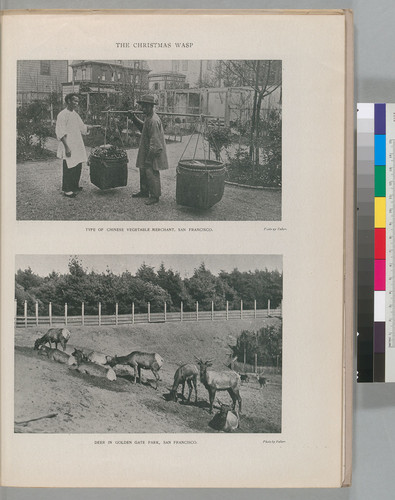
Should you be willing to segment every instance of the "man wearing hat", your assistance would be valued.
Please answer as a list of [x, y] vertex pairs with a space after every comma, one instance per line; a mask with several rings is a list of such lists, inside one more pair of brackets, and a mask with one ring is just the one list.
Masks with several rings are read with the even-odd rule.
[[159, 116], [154, 112], [155, 96], [151, 95], [145, 95], [137, 102], [141, 105], [142, 110], [146, 117], [144, 122], [136, 117], [132, 111], [131, 118], [138, 129], [142, 132], [139, 147], [136, 166], [140, 171], [140, 191], [131, 196], [135, 198], [148, 198], [145, 205], [152, 205], [158, 203], [161, 194], [160, 175], [160, 170], [169, 169], [168, 164], [163, 127]]

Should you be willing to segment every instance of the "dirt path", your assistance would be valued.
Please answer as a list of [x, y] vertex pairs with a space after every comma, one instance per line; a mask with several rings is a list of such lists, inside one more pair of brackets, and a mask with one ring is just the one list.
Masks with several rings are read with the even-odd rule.
[[[132, 199], [131, 194], [139, 190], [139, 171], [135, 168], [137, 149], [127, 150], [129, 160], [128, 169], [128, 183], [126, 187], [103, 191], [90, 183], [89, 167], [84, 166], [81, 180], [82, 192], [74, 199], [67, 199], [61, 195], [61, 161], [57, 159], [44, 161], [26, 162], [17, 164], [17, 220], [129, 220], [160, 221], [164, 220], [185, 221], [210, 221], [261, 220], [266, 221], [281, 220], [281, 191], [268, 189], [259, 190], [249, 189], [226, 185], [223, 199], [215, 206], [207, 210], [199, 210], [177, 205], [175, 200], [176, 182], [176, 167], [186, 145], [187, 137], [183, 143], [170, 143], [167, 148], [170, 169], [161, 172], [162, 194], [160, 204], [148, 207], [144, 203], [145, 199]], [[56, 150], [57, 142], [51, 138], [48, 142], [48, 149]], [[204, 155], [198, 146], [197, 157]], [[187, 153], [194, 154], [188, 148]]]

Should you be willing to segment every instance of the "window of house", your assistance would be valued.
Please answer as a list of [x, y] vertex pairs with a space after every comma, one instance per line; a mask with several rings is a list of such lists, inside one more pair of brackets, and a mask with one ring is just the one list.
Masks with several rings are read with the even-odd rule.
[[139, 75], [136, 75], [135, 80], [136, 84], [139, 84]]
[[154, 84], [154, 90], [159, 90], [159, 83], [157, 82], [155, 83]]
[[188, 61], [182, 61], [182, 71], [187, 71], [188, 69]]
[[212, 70], [212, 61], [210, 60], [208, 61], [207, 62], [207, 70]]
[[86, 70], [84, 67], [82, 70], [82, 80], [86, 80]]
[[50, 61], [47, 61], [43, 60], [41, 61], [40, 62], [40, 74], [43, 75], [50, 75]]
[[103, 70], [101, 78], [103, 82], [104, 81], [106, 80], [106, 75], [104, 71]]
[[116, 73], [112, 72], [111, 77], [111, 81], [113, 81], [114, 83], [115, 79], [115, 74]]
[[118, 72], [118, 80], [121, 80], [121, 74], [122, 73]]

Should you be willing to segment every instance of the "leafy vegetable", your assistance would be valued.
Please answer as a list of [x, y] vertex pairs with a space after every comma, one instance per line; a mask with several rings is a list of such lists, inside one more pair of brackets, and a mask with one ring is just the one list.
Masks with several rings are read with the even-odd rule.
[[104, 145], [96, 147], [91, 153], [90, 157], [94, 158], [103, 159], [118, 159], [127, 160], [127, 155], [126, 151], [115, 146], [108, 144], [109, 145]]

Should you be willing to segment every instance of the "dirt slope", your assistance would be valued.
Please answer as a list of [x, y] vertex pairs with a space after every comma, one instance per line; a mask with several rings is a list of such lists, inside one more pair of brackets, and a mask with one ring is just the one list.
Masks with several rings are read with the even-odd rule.
[[[33, 350], [34, 339], [46, 332], [47, 328], [16, 329], [15, 338], [15, 421], [20, 422], [55, 413], [56, 417], [42, 419], [25, 424], [16, 424], [15, 432], [76, 433], [169, 433], [218, 432], [209, 425], [213, 417], [208, 412], [208, 393], [200, 382], [198, 388], [198, 404], [185, 404], [181, 399], [176, 403], [168, 401], [167, 396], [173, 381], [174, 372], [179, 364], [194, 361], [194, 354], [201, 358], [215, 358], [214, 369], [226, 370], [224, 364], [228, 362], [230, 350], [228, 346], [245, 329], [257, 329], [265, 325], [277, 323], [276, 318], [266, 320], [217, 322], [150, 324], [115, 327], [78, 327], [70, 329], [72, 335], [68, 346], [88, 348], [111, 355], [124, 355], [136, 350], [159, 353], [165, 361], [160, 373], [162, 378], [157, 391], [153, 387], [154, 376], [148, 371], [143, 371], [143, 384], [134, 384], [131, 376], [119, 377], [114, 381], [80, 374], [64, 365], [50, 361]], [[260, 389], [256, 379], [243, 384], [241, 390], [243, 405], [239, 432], [279, 432], [281, 428], [281, 375], [268, 375], [269, 381], [266, 389]], [[222, 402], [231, 402], [226, 391], [217, 394]], [[215, 411], [220, 406], [216, 402]]]

